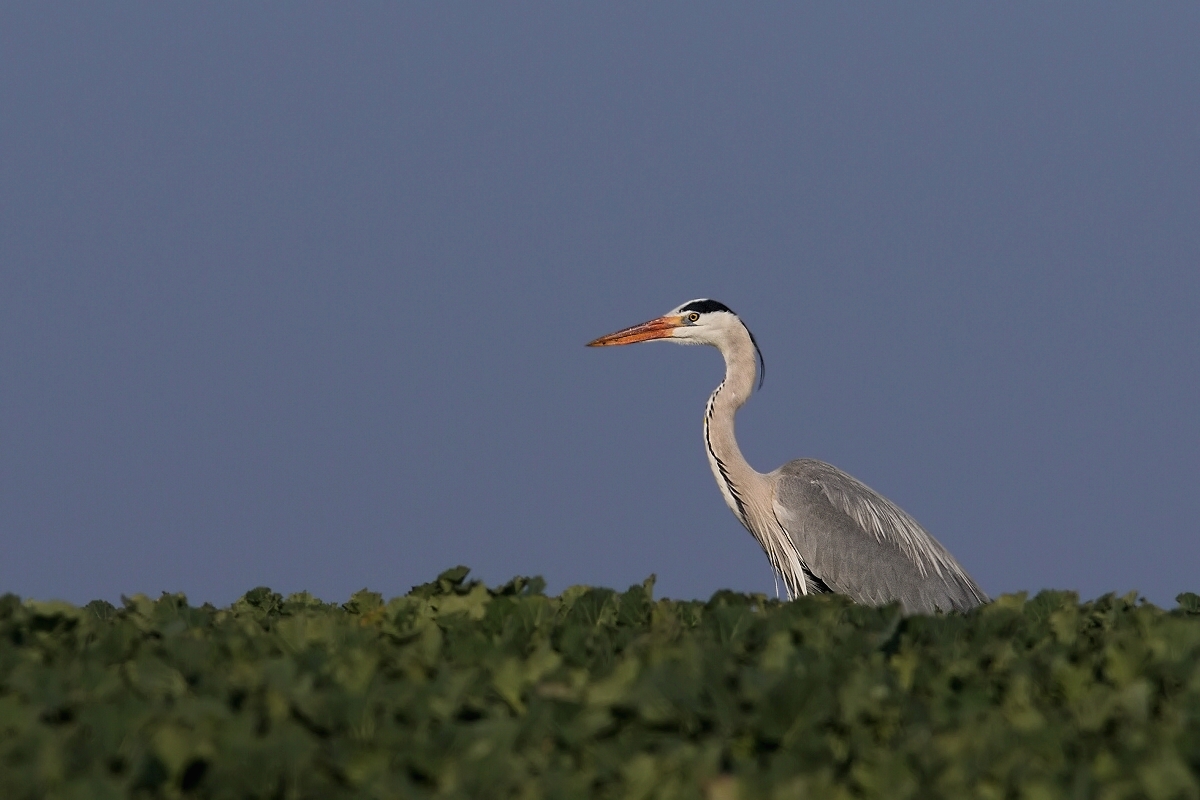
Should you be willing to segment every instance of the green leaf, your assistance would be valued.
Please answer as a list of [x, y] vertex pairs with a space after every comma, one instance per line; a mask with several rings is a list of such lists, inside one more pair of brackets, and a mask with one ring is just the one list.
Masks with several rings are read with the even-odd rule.
[[1176, 601], [1183, 612], [1187, 614], [1200, 614], [1200, 595], [1190, 592], [1185, 592], [1180, 594], [1176, 597]]

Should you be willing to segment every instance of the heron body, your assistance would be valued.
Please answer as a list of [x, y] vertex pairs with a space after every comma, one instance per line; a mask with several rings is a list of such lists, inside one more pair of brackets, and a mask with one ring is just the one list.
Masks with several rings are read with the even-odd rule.
[[655, 340], [717, 347], [724, 357], [727, 375], [709, 398], [704, 415], [704, 443], [712, 471], [728, 507], [760, 544], [791, 599], [812, 593], [837, 592], [861, 603], [876, 605], [899, 602], [907, 613], [966, 610], [989, 599], [950, 553], [903, 510], [853, 477], [824, 462], [810, 459], [794, 460], [767, 474], [759, 473], [744, 459], [734, 435], [734, 416], [753, 391], [763, 358], [751, 333], [737, 315], [718, 301], [702, 299], [685, 303], [666, 315], [594, 340], [588, 346], [608, 346]]

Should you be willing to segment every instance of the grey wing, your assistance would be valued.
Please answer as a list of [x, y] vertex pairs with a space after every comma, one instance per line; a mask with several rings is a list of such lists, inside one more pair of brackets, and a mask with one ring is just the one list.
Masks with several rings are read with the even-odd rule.
[[788, 463], [775, 472], [774, 508], [776, 517], [811, 572], [834, 592], [848, 595], [857, 602], [876, 605], [899, 601], [909, 614], [968, 609], [989, 599], [947, 550], [904, 511], [851, 476], [824, 462], [802, 459]]

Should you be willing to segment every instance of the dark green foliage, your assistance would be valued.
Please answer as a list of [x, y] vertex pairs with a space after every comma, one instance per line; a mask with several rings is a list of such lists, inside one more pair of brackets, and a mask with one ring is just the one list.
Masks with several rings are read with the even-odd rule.
[[797, 798], [1199, 798], [1200, 789], [1200, 597], [1186, 593], [1169, 613], [1126, 595], [1081, 604], [1072, 593], [1006, 596], [967, 615], [903, 618], [896, 607], [867, 609], [832, 595], [787, 603], [721, 591], [707, 602], [654, 601], [651, 581], [622, 593], [579, 586], [548, 598], [542, 580], [520, 578], [490, 590], [458, 567], [390, 602], [364, 589], [342, 606], [256, 588], [227, 609], [191, 607], [181, 595], [125, 598], [123, 609], [98, 600], [82, 608], [0, 596], [0, 797], [8, 799], [162, 797], [243, 798]]

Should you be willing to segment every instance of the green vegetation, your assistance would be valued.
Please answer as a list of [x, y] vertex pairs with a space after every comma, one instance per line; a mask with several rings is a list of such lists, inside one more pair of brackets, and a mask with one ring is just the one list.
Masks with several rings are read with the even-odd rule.
[[835, 596], [788, 603], [721, 591], [708, 602], [654, 601], [651, 581], [622, 593], [576, 586], [557, 597], [544, 596], [540, 579], [517, 579], [495, 590], [468, 580], [460, 567], [390, 602], [363, 590], [342, 606], [256, 588], [227, 609], [192, 607], [180, 595], [73, 606], [0, 597], [0, 798], [204, 797], [217, 798], [731, 798], [1200, 798], [1200, 597], [1186, 593], [1169, 613], [1126, 595], [1083, 603], [1067, 592], [1006, 596], [967, 615], [903, 618], [896, 608], [862, 608]]

